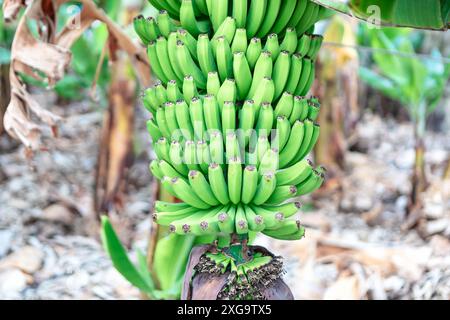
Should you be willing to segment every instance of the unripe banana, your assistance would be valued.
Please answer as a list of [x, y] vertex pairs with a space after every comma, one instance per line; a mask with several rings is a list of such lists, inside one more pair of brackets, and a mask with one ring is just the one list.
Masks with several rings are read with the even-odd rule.
[[320, 107], [312, 103], [308, 103], [308, 114], [307, 118], [312, 121], [316, 121], [320, 111]]
[[247, 31], [248, 38], [254, 37], [257, 33], [264, 19], [266, 13], [267, 5], [268, 0], [254, 0], [250, 2], [249, 8], [246, 27]]
[[164, 73], [158, 58], [156, 47], [156, 41], [151, 41], [148, 46], [147, 48], [147, 52], [151, 65], [152, 70], [153, 72], [160, 81], [166, 84], [169, 80]]
[[156, 96], [156, 92], [155, 88], [148, 88], [143, 92], [142, 99], [145, 108], [150, 112], [154, 114], [159, 106]]
[[184, 78], [183, 85], [183, 96], [186, 103], [190, 103], [193, 98], [199, 96], [197, 89], [195, 85], [194, 80], [192, 76], [187, 76]]
[[223, 109], [223, 106], [226, 101], [232, 102], [236, 102], [237, 94], [236, 81], [233, 79], [228, 78], [224, 81], [217, 94], [217, 101], [219, 108], [220, 113]]
[[175, 178], [186, 180], [184, 175], [180, 174], [171, 164], [163, 160], [160, 160], [159, 163], [159, 167], [164, 176], [166, 176], [172, 179]]
[[164, 137], [170, 138], [169, 137], [171, 136], [170, 131], [168, 127], [167, 122], [165, 117], [165, 113], [164, 109], [160, 107], [157, 111], [156, 114], [156, 123]]
[[193, 170], [189, 172], [189, 181], [190, 185], [198, 197], [204, 202], [211, 206], [215, 206], [220, 203], [215, 197], [209, 184], [204, 176], [201, 172]]
[[252, 76], [249, 64], [245, 55], [243, 52], [234, 52], [233, 70], [235, 78], [237, 90], [237, 96], [239, 100], [243, 100], [247, 97], [252, 81]]
[[317, 142], [320, 132], [320, 126], [317, 124], [315, 124], [314, 123], [312, 136], [309, 144], [306, 150], [302, 154], [300, 158], [301, 159], [307, 156], [311, 151]]
[[295, 28], [287, 28], [285, 36], [282, 43], [281, 42], [280, 47], [281, 51], [287, 51], [291, 55], [295, 53], [298, 44], [298, 40]]
[[169, 156], [171, 165], [182, 175], [186, 177], [189, 172], [189, 170], [185, 164], [183, 163], [182, 150], [181, 144], [177, 141], [173, 141], [170, 145]]
[[188, 209], [192, 209], [192, 207], [185, 203], [180, 202], [178, 203], [169, 202], [163, 201], [156, 201], [155, 204], [155, 211], [158, 212], [167, 212], [165, 213], [173, 212], [177, 212], [181, 210]]
[[228, 12], [228, 0], [215, 0], [211, 1], [210, 15], [212, 24], [214, 31], [216, 33], [223, 22], [227, 18]]
[[264, 218], [261, 216], [256, 214], [250, 206], [244, 206], [245, 216], [246, 214], [246, 220], [248, 224], [249, 230], [256, 232], [259, 232], [265, 229]]
[[183, 29], [178, 29], [177, 34], [178, 39], [186, 45], [191, 56], [195, 61], [196, 62], [198, 62], [197, 49], [197, 40], [187, 31]]
[[262, 50], [262, 46], [261, 39], [259, 38], [253, 37], [255, 38], [252, 38], [246, 52], [246, 57], [248, 62], [251, 69], [252, 70], [254, 70], [256, 64], [261, 54]]
[[243, 209], [242, 205], [238, 205], [236, 211], [235, 221], [236, 225], [236, 233], [239, 234], [247, 234], [249, 230], [245, 212], [244, 207]]
[[263, 156], [259, 165], [258, 170], [260, 174], [270, 173], [275, 172], [278, 170], [279, 166], [279, 153], [278, 149], [272, 147], [271, 149], [267, 150], [267, 151]]
[[232, 41], [232, 44], [231, 49], [233, 54], [237, 52], [241, 52], [246, 53], [248, 48], [248, 43], [246, 29], [238, 28], [236, 31], [234, 38]]
[[289, 27], [295, 28], [298, 24], [300, 20], [304, 14], [308, 1], [297, 1], [297, 4], [293, 13], [287, 25]]
[[237, 27], [240, 28], [244, 28], [246, 27], [247, 15], [248, 4], [248, 0], [233, 0], [232, 9], [232, 16], [235, 18]]
[[191, 186], [187, 182], [182, 179], [176, 178], [172, 178], [172, 186], [173, 190], [178, 198], [188, 204], [194, 207], [202, 209], [206, 209], [212, 207], [206, 203], [199, 198], [196, 194]]
[[172, 66], [173, 70], [175, 73], [177, 77], [178, 83], [182, 83], [184, 79], [183, 71], [179, 65], [179, 63], [177, 55], [177, 47], [178, 37], [177, 32], [171, 32], [169, 35], [167, 42], [168, 50], [168, 57]]
[[308, 53], [310, 48], [311, 42], [311, 40], [310, 35], [306, 34], [304, 34], [299, 38], [297, 47], [296, 52], [302, 56], [303, 57], [305, 57]]
[[153, 142], [155, 142], [163, 136], [162, 132], [161, 131], [158, 127], [153, 118], [149, 120], [148, 120], [146, 124], [147, 126], [147, 130], [149, 133], [151, 137]]
[[312, 26], [315, 22], [316, 21], [320, 6], [309, 0], [306, 8], [304, 14], [298, 23], [296, 27], [298, 37], [299, 36], [300, 36]]
[[297, 186], [298, 192], [297, 190], [296, 196], [301, 196], [315, 191], [320, 188], [324, 180], [324, 175], [319, 173], [315, 171], [314, 171], [308, 179]]
[[293, 216], [298, 213], [302, 206], [300, 202], [291, 202], [289, 203], [288, 203], [276, 206], [263, 206], [264, 209], [275, 212], [281, 212], [284, 216], [286, 218]]
[[211, 161], [208, 144], [204, 141], [202, 140], [197, 142], [197, 148], [196, 150], [197, 160], [202, 172], [206, 174], [208, 173], [208, 168]]
[[297, 2], [297, 0], [285, 0], [278, 15], [277, 19], [274, 25], [271, 30], [272, 33], [281, 34], [288, 24], [294, 12]]
[[[274, 111], [272, 107], [269, 103], [264, 103], [261, 108], [259, 112], [259, 114], [256, 126], [256, 130], [258, 135], [262, 135], [268, 137], [271, 133], [272, 128], [274, 121]], [[258, 108], [255, 104], [256, 112], [257, 114], [258, 112]]]
[[231, 234], [235, 232], [235, 225], [236, 207], [234, 206], [230, 206], [227, 210], [223, 210], [223, 211], [219, 213], [218, 218], [219, 224], [219, 228], [221, 232], [227, 234]]
[[312, 63], [311, 59], [307, 58], [303, 58], [302, 61], [302, 70], [298, 85], [295, 91], [295, 95], [305, 96], [302, 93], [309, 90], [309, 88], [307, 88], [311, 71], [313, 66]]
[[280, 161], [279, 165], [281, 169], [285, 167], [296, 157], [298, 151], [301, 146], [304, 140], [305, 130], [305, 124], [299, 121], [296, 121], [293, 126], [291, 132], [288, 142], [284, 148], [281, 152], [279, 157]]
[[288, 236], [289, 235], [294, 234], [300, 230], [301, 226], [300, 221], [296, 220], [287, 220], [283, 221], [280, 227], [276, 229], [268, 230], [264, 230], [264, 233], [269, 236], [280, 237]]
[[217, 71], [217, 68], [212, 49], [209, 39], [208, 34], [200, 34], [198, 39], [197, 50], [197, 54], [199, 62], [200, 67], [204, 75], [208, 77], [209, 73]]
[[181, 131], [182, 135], [184, 136], [185, 140], [190, 140], [194, 139], [194, 132], [190, 117], [189, 111], [189, 107], [185, 101], [180, 99], [176, 103], [175, 110], [177, 122]]
[[239, 204], [241, 200], [242, 182], [243, 178], [242, 177], [243, 171], [241, 162], [239, 158], [233, 158], [229, 160], [227, 176], [228, 184], [228, 191], [231, 202], [235, 204]]
[[309, 109], [308, 104], [308, 100], [306, 98], [302, 97], [301, 98], [300, 100], [302, 112], [300, 118], [301, 121], [304, 121], [308, 119]]
[[166, 88], [163, 85], [161, 81], [157, 81], [154, 86], [155, 90], [155, 95], [159, 106], [162, 106], [168, 101]]
[[[314, 124], [313, 122], [309, 120], [305, 120], [304, 123], [304, 131], [303, 140], [300, 147], [297, 150], [296, 156], [290, 161], [291, 164], [298, 162], [303, 159], [306, 155], [306, 153], [311, 143], [314, 131]], [[286, 162], [287, 165], [289, 162]]]
[[287, 70], [290, 70], [291, 59], [288, 51], [282, 51], [279, 55], [275, 63], [273, 70], [273, 78], [275, 89], [274, 100], [277, 100], [281, 95], [285, 89], [286, 84], [288, 83], [289, 73]]
[[222, 131], [224, 135], [228, 135], [226, 134], [230, 132], [235, 132], [236, 128], [236, 107], [234, 103], [230, 101], [226, 101], [223, 106], [221, 119], [222, 121]]
[[162, 35], [167, 38], [171, 32], [175, 30], [175, 27], [172, 22], [167, 11], [165, 10], [161, 10], [158, 14], [156, 20], [157, 18], [157, 22], [159, 30], [161, 34]]
[[152, 34], [148, 33], [146, 29], [146, 20], [143, 15], [139, 15], [133, 19], [133, 22], [134, 28], [139, 37], [143, 43], [143, 44], [147, 46], [150, 41], [153, 41], [157, 38], [152, 38]]
[[227, 78], [232, 77], [233, 69], [233, 60], [230, 46], [228, 42], [224, 36], [221, 36], [216, 39], [216, 54], [216, 60], [218, 69], [219, 77], [223, 83]]
[[300, 229], [296, 232], [292, 234], [288, 235], [281, 235], [265, 232], [267, 231], [263, 231], [263, 234], [265, 234], [273, 238], [280, 240], [284, 240], [288, 241], [298, 240], [302, 239], [305, 235], [305, 231], [304, 227], [300, 227]]
[[217, 72], [210, 72], [208, 73], [207, 86], [207, 94], [217, 96], [218, 93], [221, 85], [220, 82], [220, 80]]
[[290, 136], [291, 126], [289, 120], [284, 116], [279, 116], [276, 121], [276, 125], [277, 139], [278, 145], [273, 146], [273, 142], [271, 146], [278, 148], [278, 150], [283, 150]]
[[305, 96], [309, 91], [314, 81], [315, 75], [315, 66], [313, 61], [311, 61], [311, 69], [306, 83], [305, 86], [301, 92], [299, 92], [300, 95]]
[[277, 185], [281, 186], [282, 185], [297, 185], [305, 181], [309, 177], [313, 170], [311, 162], [309, 160], [305, 159], [287, 168], [280, 170], [279, 169], [276, 173]]
[[215, 163], [211, 163], [209, 167], [208, 177], [210, 183], [211, 189], [216, 198], [224, 205], [229, 204], [230, 200], [228, 193], [228, 187], [224, 175], [223, 171], [219, 164]]
[[247, 204], [251, 203], [255, 195], [257, 190], [259, 174], [255, 166], [251, 165], [249, 165], [245, 167], [243, 175], [242, 194], [242, 198], [241, 196], [242, 203]]
[[196, 86], [201, 89], [206, 89], [206, 78], [199, 67], [196, 64], [192, 58], [191, 55], [183, 42], [179, 41], [177, 43], [177, 55], [179, 62], [180, 67], [182, 70], [184, 76], [193, 76]]
[[195, 213], [199, 211], [197, 208], [190, 206], [186, 208], [182, 208], [176, 211], [169, 211], [157, 210], [157, 212], [153, 214], [153, 220], [157, 223], [163, 226], [168, 226], [174, 222], [177, 221], [185, 219], [189, 217], [193, 217], [191, 216], [196, 214]]
[[166, 78], [170, 80], [178, 80], [177, 76], [175, 72], [172, 67], [171, 63], [169, 59], [168, 50], [168, 44], [166, 38], [162, 36], [158, 37], [158, 38], [156, 42], [156, 48], [157, 56], [163, 72]]
[[271, 55], [271, 53], [267, 51], [263, 51], [259, 57], [256, 63], [254, 70], [253, 76], [252, 83], [248, 96], [248, 98], [252, 98], [256, 93], [259, 86], [262, 80], [266, 77], [272, 77], [273, 65]]
[[318, 51], [320, 48], [322, 44], [323, 40], [323, 36], [321, 35], [313, 35], [311, 41], [311, 46], [309, 50], [307, 55], [313, 60], [315, 60], [317, 56]]
[[262, 176], [256, 192], [253, 199], [253, 203], [257, 206], [259, 206], [265, 203], [270, 197], [274, 191], [276, 187], [276, 180], [275, 175], [271, 172], [270, 172], [263, 174], [263, 176]]
[[165, 116], [168, 128], [171, 135], [171, 139], [175, 139], [176, 138], [172, 136], [175, 134], [177, 134], [178, 126], [176, 118], [175, 109], [175, 104], [172, 102], [167, 102], [164, 106]]
[[199, 140], [203, 140], [205, 138], [206, 128], [206, 124], [205, 119], [203, 113], [203, 104], [200, 98], [194, 97], [191, 101], [189, 110], [190, 114], [191, 124], [193, 128], [195, 137]]
[[289, 199], [294, 197], [297, 193], [297, 189], [296, 186], [277, 186], [270, 197], [265, 203], [271, 205], [276, 205], [284, 202]]
[[218, 130], [220, 131], [222, 130], [221, 125], [221, 121], [220, 110], [219, 106], [215, 97], [210, 95], [206, 95], [204, 98], [203, 108], [204, 112], [204, 117], [206, 125], [206, 128], [210, 131]]
[[292, 111], [290, 117], [289, 115], [289, 120], [292, 126], [297, 120], [301, 120], [302, 112], [303, 112], [304, 102], [306, 99], [299, 96], [295, 96], [294, 99]]
[[181, 92], [175, 80], [170, 80], [167, 85], [166, 92], [168, 101], [174, 103], [183, 97]]
[[241, 132], [244, 136], [244, 141], [246, 147], [249, 143], [250, 135], [253, 134], [253, 129], [255, 125], [256, 117], [256, 112], [254, 102], [253, 100], [246, 100], [243, 105], [240, 111], [239, 116], [239, 127], [241, 130]]
[[227, 17], [216, 32], [213, 37], [213, 40], [215, 40], [219, 37], [225, 37], [225, 38], [230, 45], [231, 45], [235, 36], [236, 30], [236, 22], [234, 18], [232, 17]]
[[285, 219], [283, 213], [279, 212], [275, 212], [268, 210], [267, 210], [260, 206], [256, 205], [252, 205], [251, 207], [254, 211], [257, 214], [263, 217], [265, 226], [266, 226], [266, 229], [275, 229], [278, 227], [282, 226], [282, 224]]
[[[269, 77], [264, 77], [260, 83], [257, 90], [253, 96], [252, 95], [252, 100], [254, 100], [256, 106], [260, 106], [265, 103], [270, 103], [274, 100], [275, 90], [275, 85], [273, 80]], [[259, 110], [259, 108], [257, 108], [257, 113]]]
[[279, 13], [282, 2], [281, 0], [268, 0], [267, 9], [267, 14], [258, 30], [257, 35], [258, 37], [263, 38], [268, 34], [276, 22], [278, 18], [278, 13]]
[[269, 144], [268, 136], [263, 134], [262, 135], [260, 134], [257, 140], [257, 143], [255, 148], [256, 160], [256, 165], [259, 166], [264, 155], [270, 147], [270, 142]]
[[271, 53], [271, 57], [273, 62], [275, 62], [277, 60], [278, 56], [281, 51], [277, 34], [271, 33], [268, 37], [265, 44], [264, 51], [267, 51]]
[[294, 101], [294, 97], [291, 93], [287, 92], [285, 92], [282, 96], [275, 108], [275, 109], [274, 113], [275, 117], [283, 116], [287, 118], [289, 118], [292, 112], [293, 108]]
[[231, 132], [226, 135], [225, 137], [226, 141], [225, 140], [226, 159], [228, 164], [232, 159], [237, 159], [235, 158], [241, 159], [241, 152], [239, 142], [237, 138], [237, 136], [235, 132]]
[[201, 170], [199, 166], [198, 165], [197, 155], [196, 144], [194, 141], [186, 141], [185, 144], [184, 152], [183, 156], [184, 162], [188, 168], [189, 170], [193, 170], [200, 171]]
[[209, 145], [210, 153], [211, 163], [215, 163], [220, 165], [224, 164], [224, 142], [223, 137], [220, 131], [219, 132], [218, 130], [211, 133], [210, 134], [210, 141]]
[[161, 180], [164, 176], [164, 175], [161, 170], [159, 166], [159, 161], [157, 160], [152, 160], [149, 166], [150, 171], [154, 177], [155, 177], [159, 180]]
[[204, 21], [199, 23], [196, 19], [193, 5], [192, 0], [182, 0], [180, 11], [180, 21], [183, 28], [184, 28], [191, 34], [195, 37], [202, 33], [207, 33], [209, 30], [209, 23]]

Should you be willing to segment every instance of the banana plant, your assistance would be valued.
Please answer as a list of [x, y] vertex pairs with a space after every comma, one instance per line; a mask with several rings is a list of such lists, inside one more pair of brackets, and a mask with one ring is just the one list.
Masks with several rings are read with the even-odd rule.
[[343, 0], [311, 0], [329, 9], [372, 23], [379, 26], [385, 26], [408, 27], [420, 29], [427, 29], [444, 31], [448, 29], [450, 16], [450, 2], [447, 0], [417, 0], [413, 1], [409, 0]]
[[[426, 119], [436, 108], [443, 96], [450, 73], [450, 64], [445, 62], [438, 50], [434, 50], [429, 58], [423, 58], [415, 55], [417, 51], [414, 44], [417, 40], [417, 33], [409, 29], [393, 29], [389, 28], [378, 30], [372, 30], [362, 25], [360, 38], [367, 40], [373, 48], [381, 51], [375, 51], [372, 55], [376, 71], [365, 67], [360, 68], [359, 72], [361, 79], [369, 85], [389, 97], [400, 102], [407, 110], [414, 124], [415, 147], [416, 152], [414, 173], [412, 177], [411, 208], [416, 207], [419, 203], [419, 194], [426, 188], [425, 165], [424, 159], [425, 147], [424, 139], [426, 128]], [[391, 53], [399, 51], [400, 55]]]
[[[3, 116], [5, 112], [10, 99], [10, 91], [9, 78], [9, 66], [11, 57], [11, 53], [10, 48], [13, 40], [14, 32], [13, 27], [5, 25], [3, 18], [3, 13], [0, 9], [0, 135], [3, 131]], [[2, 0], [0, 0], [0, 5], [2, 4]]]

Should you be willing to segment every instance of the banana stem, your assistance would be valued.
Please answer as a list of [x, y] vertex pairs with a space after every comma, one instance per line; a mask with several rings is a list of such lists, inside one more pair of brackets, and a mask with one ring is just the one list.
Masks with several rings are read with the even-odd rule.
[[10, 92], [9, 71], [9, 65], [0, 65], [0, 94], [1, 92], [0, 99], [0, 134], [4, 131], [3, 125], [3, 117], [10, 100]]
[[420, 197], [421, 193], [425, 191], [427, 187], [427, 182], [425, 170], [425, 144], [424, 140], [426, 123], [425, 121], [426, 117], [423, 110], [426, 105], [422, 104], [417, 108], [418, 112], [415, 118], [414, 134], [415, 140], [415, 156], [414, 171], [411, 180], [412, 188], [411, 192], [410, 199], [409, 211], [411, 212], [414, 208], [418, 208], [420, 205]]

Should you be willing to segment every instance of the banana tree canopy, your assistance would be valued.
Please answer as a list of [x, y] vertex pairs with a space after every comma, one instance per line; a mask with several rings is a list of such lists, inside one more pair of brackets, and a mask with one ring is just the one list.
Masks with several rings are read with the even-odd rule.
[[368, 23], [378, 24], [385, 26], [408, 27], [422, 29], [439, 30], [443, 31], [447, 30], [450, 24], [450, 0], [349, 0], [312, 0], [312, 1], [329, 9], [349, 15], [370, 22]]

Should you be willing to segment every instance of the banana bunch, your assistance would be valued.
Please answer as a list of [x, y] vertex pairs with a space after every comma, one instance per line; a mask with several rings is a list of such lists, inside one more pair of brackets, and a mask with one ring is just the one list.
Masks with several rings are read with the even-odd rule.
[[324, 8], [308, 0], [149, 0], [152, 5], [159, 10], [167, 11], [170, 16], [177, 21], [192, 34], [207, 33], [217, 32], [226, 18], [230, 16], [236, 20], [237, 27], [245, 29], [249, 38], [256, 36], [262, 38], [266, 36], [270, 33], [283, 34], [288, 27], [296, 28], [299, 35], [311, 29], [316, 21], [320, 20], [325, 11]]
[[313, 83], [315, 72], [314, 62], [323, 39], [321, 35], [311, 35], [323, 9], [308, 0], [166, 0], [149, 1], [161, 12], [154, 18], [135, 17], [134, 23], [136, 31], [146, 46], [153, 71], [158, 79], [154, 85], [143, 92], [143, 104], [152, 116], [147, 125], [157, 159], [151, 162], [150, 170], [168, 192], [183, 202], [177, 203], [156, 202], [154, 220], [176, 234], [203, 237], [214, 235], [246, 234], [260, 232], [277, 239], [294, 240], [303, 237], [304, 229], [295, 217], [301, 205], [290, 200], [316, 191], [323, 184], [325, 169], [315, 166], [306, 158], [318, 140], [320, 127], [316, 122], [320, 108], [318, 98], [306, 96]]
[[276, 142], [271, 146], [281, 152], [285, 149], [293, 148], [292, 143], [313, 143], [304, 147], [308, 154], [316, 141], [321, 127], [314, 123], [318, 116], [320, 105], [315, 97], [309, 99], [284, 92], [276, 104], [269, 103], [272, 94], [265, 85], [266, 81], [261, 82], [261, 88], [255, 92], [253, 100], [238, 101], [238, 89], [236, 81], [228, 78], [221, 86], [217, 73], [210, 73], [208, 79], [208, 87], [206, 95], [199, 94], [191, 76], [186, 77], [183, 83], [183, 91], [179, 90], [175, 82], [170, 80], [166, 87], [159, 82], [144, 91], [142, 99], [145, 107], [153, 116], [147, 123], [147, 128], [154, 142], [163, 137], [171, 141], [176, 140], [208, 141], [220, 132], [223, 141], [232, 133], [236, 133], [239, 139], [244, 138], [245, 142], [240, 148], [256, 143], [258, 137], [262, 135], [269, 136], [272, 129], [277, 130], [278, 145]]
[[192, 76], [196, 86], [201, 91], [206, 91], [209, 72], [217, 72], [221, 83], [228, 79], [235, 79], [238, 87], [238, 96], [239, 100], [252, 99], [261, 81], [271, 77], [274, 90], [273, 100], [277, 100], [285, 90], [296, 95], [305, 95], [309, 90], [314, 79], [315, 72], [314, 61], [324, 38], [319, 35], [302, 34], [299, 38], [295, 28], [287, 28], [282, 41], [276, 33], [269, 34], [265, 40], [255, 37], [248, 41], [246, 29], [237, 28], [236, 18], [227, 17], [214, 35], [210, 38], [207, 33], [200, 33], [194, 37], [190, 32], [171, 23], [167, 11], [159, 12], [157, 19], [140, 17], [134, 19], [135, 27], [143, 42], [148, 45], [148, 54], [154, 73], [165, 84], [174, 79], [181, 89], [185, 76]]

